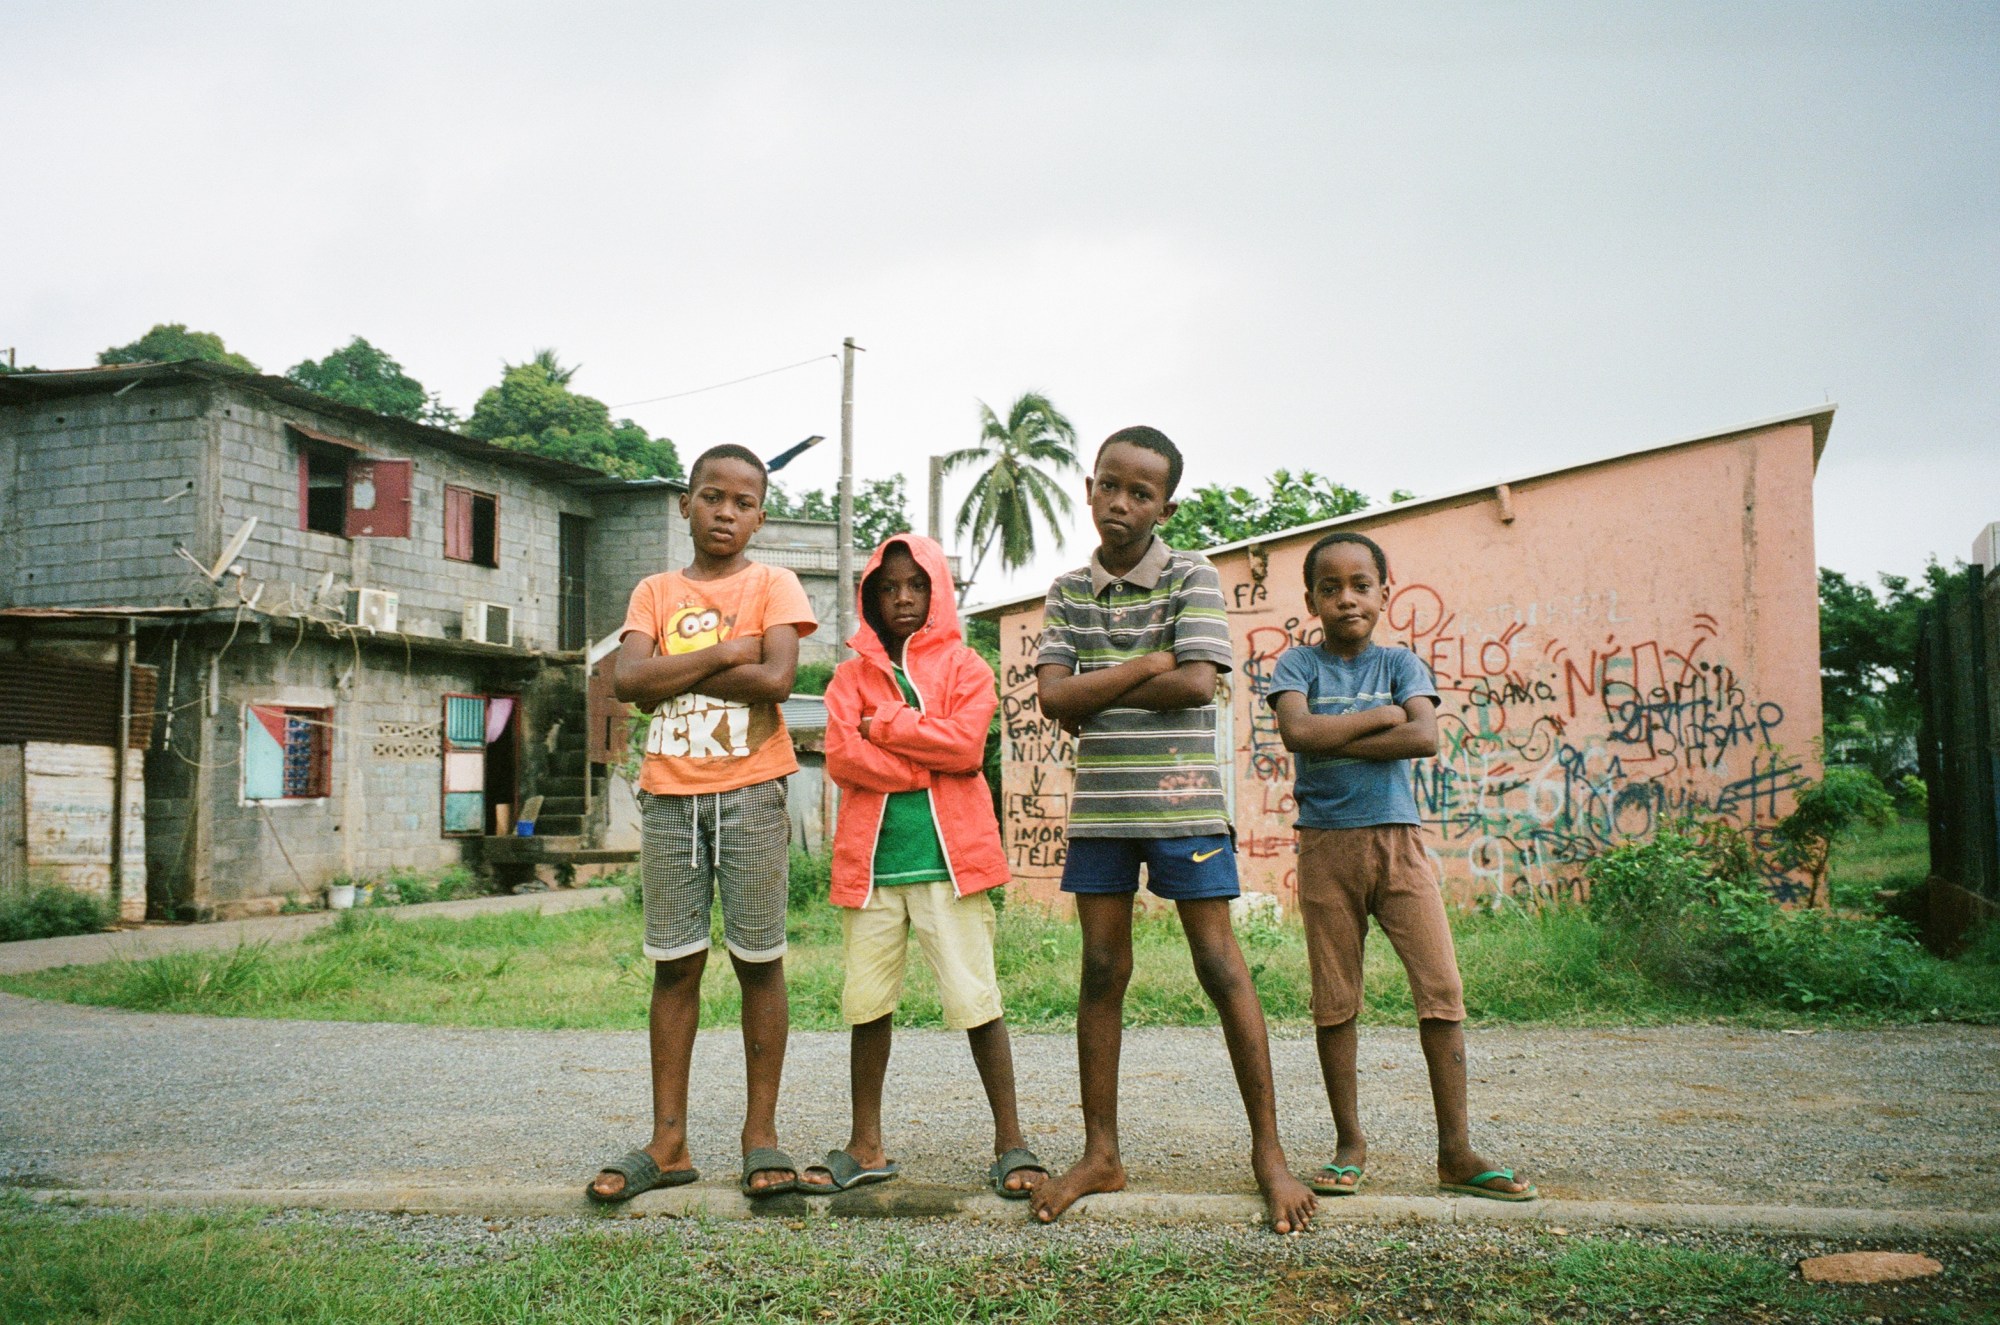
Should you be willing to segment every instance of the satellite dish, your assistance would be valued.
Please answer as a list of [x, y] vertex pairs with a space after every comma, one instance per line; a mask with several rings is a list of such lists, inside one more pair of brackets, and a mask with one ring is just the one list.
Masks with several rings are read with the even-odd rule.
[[253, 516], [248, 518], [242, 526], [229, 541], [218, 559], [207, 573], [211, 582], [218, 582], [234, 562], [247, 543], [258, 522], [258, 518]]

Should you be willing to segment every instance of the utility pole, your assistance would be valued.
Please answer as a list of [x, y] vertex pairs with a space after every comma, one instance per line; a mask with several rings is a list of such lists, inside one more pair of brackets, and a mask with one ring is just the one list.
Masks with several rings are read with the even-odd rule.
[[853, 534], [853, 402], [854, 356], [858, 348], [851, 336], [843, 340], [841, 415], [841, 463], [838, 492], [837, 547], [838, 584], [836, 661], [845, 656], [846, 642], [855, 630], [855, 576]]
[[929, 501], [928, 534], [932, 540], [942, 544], [943, 517], [942, 512], [944, 473], [944, 456], [931, 456], [929, 460]]

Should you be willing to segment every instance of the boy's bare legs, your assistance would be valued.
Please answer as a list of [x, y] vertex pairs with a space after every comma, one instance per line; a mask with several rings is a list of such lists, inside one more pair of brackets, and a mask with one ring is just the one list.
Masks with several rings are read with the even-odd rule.
[[[881, 1109], [886, 1072], [892, 1049], [893, 1012], [872, 1021], [851, 1026], [850, 1039], [851, 1128], [845, 1151], [866, 1169], [880, 1168], [887, 1160], [881, 1122]], [[807, 1189], [832, 1189], [831, 1173], [822, 1165], [812, 1165], [800, 1181]]]
[[[993, 1115], [995, 1128], [994, 1151], [996, 1158], [1015, 1148], [1025, 1148], [1026, 1142], [1019, 1122], [1015, 1078], [1010, 1039], [1003, 1018], [997, 1018], [967, 1031], [968, 1042]], [[1045, 1181], [1045, 1174], [1023, 1170], [1006, 1176], [1005, 1185], [1009, 1191], [1031, 1191]]]
[[1311, 1191], [1289, 1171], [1278, 1135], [1275, 1111], [1275, 1092], [1266, 1024], [1254, 985], [1233, 933], [1226, 898], [1176, 902], [1199, 982], [1218, 1010], [1233, 1068], [1251, 1128], [1253, 1171], [1265, 1198], [1273, 1231], [1289, 1234], [1307, 1228], [1318, 1201]]
[[[1470, 1148], [1464, 1040], [1461, 1022], [1426, 1019], [1420, 1021], [1420, 1039], [1430, 1078], [1438, 1130], [1438, 1172], [1441, 1183], [1461, 1184], [1495, 1167]], [[1523, 1192], [1531, 1185], [1525, 1181], [1494, 1178], [1481, 1185], [1496, 1191]]]
[[[644, 1148], [664, 1173], [689, 1167], [691, 1162], [686, 1143], [686, 1109], [692, 1050], [699, 1021], [699, 990], [708, 952], [702, 950], [683, 958], [655, 963], [655, 977], [649, 1008], [649, 1042], [654, 1118], [653, 1135]], [[599, 1194], [612, 1198], [624, 1189], [625, 1178], [618, 1173], [601, 1172], [592, 1184]]]
[[[778, 1145], [775, 1114], [788, 1035], [788, 998], [782, 958], [761, 962], [747, 962], [730, 954], [741, 989], [743, 1038], [747, 1084], [747, 1107], [741, 1139], [742, 1151]], [[797, 1178], [791, 1170], [770, 1170], [753, 1175], [750, 1185], [756, 1189]], [[684, 1101], [686, 1088], [686, 1069], [683, 1065], [681, 1088]], [[698, 985], [695, 994], [698, 1013]]]
[[[1356, 1017], [1336, 1025], [1316, 1027], [1316, 1045], [1324, 1082], [1336, 1128], [1336, 1150], [1333, 1162], [1337, 1166], [1365, 1167], [1367, 1148], [1358, 1113], [1358, 1034]], [[1334, 1186], [1357, 1187], [1360, 1179], [1351, 1175], [1320, 1175]], [[1464, 1120], [1463, 1088], [1460, 1093], [1460, 1121]], [[1443, 1118], [1441, 1103], [1438, 1117]]]
[[1079, 1198], [1090, 1193], [1122, 1190], [1127, 1179], [1118, 1152], [1117, 1103], [1122, 1042], [1122, 1006], [1132, 967], [1131, 929], [1134, 894], [1077, 894], [1077, 906], [1083, 941], [1082, 972], [1078, 1010], [1077, 1035], [1085, 1140], [1084, 1153], [1068, 1171], [1039, 1185], [1032, 1200], [1035, 1216], [1043, 1222], [1051, 1222]]

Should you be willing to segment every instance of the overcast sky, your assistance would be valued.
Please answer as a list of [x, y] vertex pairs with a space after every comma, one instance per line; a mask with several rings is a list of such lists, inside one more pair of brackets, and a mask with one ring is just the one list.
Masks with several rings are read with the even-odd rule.
[[[863, 477], [908, 473], [920, 529], [925, 456], [975, 440], [976, 402], [1045, 390], [1088, 442], [1133, 421], [1162, 426], [1189, 454], [1188, 483], [1253, 481], [1279, 465], [1314, 468], [1370, 493], [1440, 491], [1836, 401], [1841, 405], [1817, 483], [1818, 560], [1849, 573], [1915, 572], [1929, 555], [1959, 559], [2000, 508], [2000, 7], [1895, 5], [917, 4], [217, 6], [1, 3], [0, 345], [43, 367], [78, 366], [162, 320], [214, 331], [272, 373], [364, 334], [459, 409], [540, 346], [582, 365], [574, 385], [615, 405], [700, 387], [859, 344], [856, 468]], [[622, 410], [692, 454], [722, 440], [773, 452], [812, 432], [838, 440], [839, 365], [831, 358], [739, 386]], [[1011, 582], [986, 575], [974, 598], [1036, 588], [1090, 544], [1076, 536]], [[830, 441], [786, 473], [795, 488], [833, 482], [838, 448]]]

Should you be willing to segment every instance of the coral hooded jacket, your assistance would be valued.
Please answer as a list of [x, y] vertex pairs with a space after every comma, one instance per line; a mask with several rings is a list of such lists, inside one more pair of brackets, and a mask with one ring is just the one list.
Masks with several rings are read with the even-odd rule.
[[[887, 794], [927, 790], [956, 893], [962, 897], [1008, 882], [1009, 872], [987, 783], [982, 772], [986, 735], [998, 701], [994, 672], [963, 640], [949, 567], [942, 549], [929, 538], [908, 534], [891, 537], [871, 557], [857, 587], [857, 598], [889, 546], [900, 541], [931, 580], [930, 616], [904, 645], [903, 667], [923, 705], [922, 712], [904, 702], [887, 651], [866, 619], [848, 643], [858, 655], [839, 665], [827, 689], [826, 769], [842, 792], [832, 860], [831, 902], [848, 908], [865, 906], [873, 889], [873, 862]], [[873, 713], [866, 740], [858, 727], [863, 713]]]

